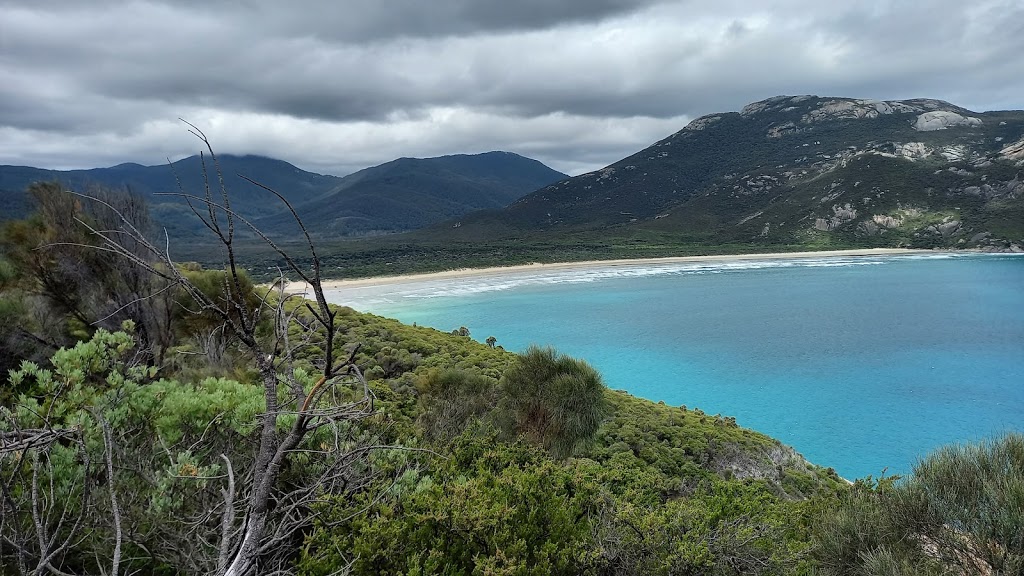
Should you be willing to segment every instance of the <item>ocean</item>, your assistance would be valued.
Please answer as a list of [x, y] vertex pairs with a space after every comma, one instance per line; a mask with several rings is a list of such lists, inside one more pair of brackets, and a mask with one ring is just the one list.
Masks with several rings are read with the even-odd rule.
[[608, 386], [648, 399], [736, 418], [739, 424], [778, 438], [818, 465], [834, 467], [845, 478], [908, 473], [918, 457], [943, 444], [983, 439], [1009, 430], [1024, 431], [1024, 256], [937, 253], [893, 256], [790, 258], [609, 266], [427, 281], [329, 292], [330, 300], [366, 311], [448, 331], [465, 325], [480, 342], [493, 335], [504, 348], [520, 352], [530, 344], [551, 345], [562, 352], [586, 359], [601, 372]]

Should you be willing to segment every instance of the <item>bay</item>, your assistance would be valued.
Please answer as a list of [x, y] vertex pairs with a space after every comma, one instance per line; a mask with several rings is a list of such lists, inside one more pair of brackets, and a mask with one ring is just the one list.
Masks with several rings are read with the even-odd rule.
[[603, 266], [547, 272], [530, 271], [330, 291], [330, 300], [362, 310], [448, 331], [465, 325], [479, 341], [493, 335], [506, 349], [521, 351], [531, 344], [549, 345], [593, 363], [610, 386], [652, 400], [736, 417], [738, 423], [778, 438], [818, 464], [833, 467], [846, 478], [909, 472], [917, 457], [942, 444], [983, 439], [1005, 431], [1024, 430], [1024, 256], [938, 253], [908, 256], [834, 257]]

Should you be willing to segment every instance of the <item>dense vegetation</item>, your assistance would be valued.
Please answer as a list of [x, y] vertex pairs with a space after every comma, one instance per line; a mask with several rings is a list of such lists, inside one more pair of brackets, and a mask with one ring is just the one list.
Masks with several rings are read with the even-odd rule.
[[[774, 574], [945, 574], [968, 565], [997, 574], [1020, 573], [1024, 439], [1014, 435], [988, 445], [942, 451], [924, 461], [909, 479], [861, 480], [851, 488], [830, 470], [816, 467], [770, 437], [738, 427], [732, 418], [642, 400], [606, 388], [590, 365], [542, 347], [515, 354], [472, 339], [464, 329], [451, 334], [286, 295], [272, 287], [255, 285], [230, 261], [220, 270], [158, 261], [106, 207], [113, 207], [137, 229], [145, 226], [145, 211], [137, 199], [110, 194], [100, 205], [67, 194], [57, 186], [36, 186], [36, 215], [4, 227], [0, 265], [0, 355], [9, 371], [0, 406], [0, 574], [198, 573], [405, 574]], [[266, 446], [279, 448], [270, 466], [264, 460]], [[119, 230], [120, 248], [111, 246], [111, 230]]]
[[[528, 241], [518, 239], [464, 242], [439, 240], [421, 237], [413, 233], [378, 237], [371, 240], [325, 241], [320, 243], [323, 252], [321, 259], [327, 272], [338, 278], [353, 278], [429, 272], [468, 268], [582, 261], [686, 256], [782, 252], [863, 248], [862, 244], [845, 242], [838, 240], [809, 244], [777, 244], [769, 246], [744, 242], [715, 244], [685, 242], [666, 234], [646, 233], [639, 237], [609, 237], [605, 234], [581, 235], [569, 238], [540, 235]], [[269, 282], [276, 276], [281, 260], [276, 253], [254, 244], [240, 246], [251, 266], [252, 277]], [[196, 244], [177, 250], [195, 261], [211, 264], [218, 262], [216, 253], [208, 246]]]

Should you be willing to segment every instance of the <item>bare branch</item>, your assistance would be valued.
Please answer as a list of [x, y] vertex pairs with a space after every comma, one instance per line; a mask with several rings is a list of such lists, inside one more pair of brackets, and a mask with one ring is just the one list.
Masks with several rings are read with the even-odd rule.
[[[141, 301], [177, 287], [190, 303], [180, 305], [194, 312], [209, 314], [219, 322], [206, 346], [209, 352], [215, 334], [229, 335], [240, 343], [259, 375], [266, 409], [259, 417], [259, 433], [250, 460], [221, 456], [225, 466], [225, 475], [198, 474], [190, 476], [211, 506], [189, 520], [196, 549], [188, 551], [171, 541], [163, 544], [180, 549], [184, 561], [195, 565], [197, 571], [216, 569], [221, 575], [250, 576], [256, 572], [258, 558], [263, 572], [286, 567], [295, 533], [311, 526], [313, 505], [326, 494], [361, 488], [376, 477], [354, 470], [369, 451], [386, 448], [378, 445], [341, 449], [341, 441], [351, 423], [372, 414], [376, 400], [356, 362], [359, 346], [353, 347], [342, 361], [335, 358], [336, 314], [325, 298], [320, 259], [310, 234], [292, 204], [279, 192], [244, 175], [240, 178], [274, 195], [292, 215], [304, 236], [311, 260], [303, 265], [254, 224], [232, 208], [221, 165], [206, 135], [197, 126], [182, 120], [207, 149], [199, 155], [204, 175], [201, 195], [186, 192], [177, 173], [178, 192], [161, 195], [180, 197], [217, 239], [226, 263], [221, 295], [208, 295], [172, 259], [167, 231], [160, 246], [151, 242], [123, 211], [101, 198], [77, 193], [115, 214], [120, 225], [93, 225], [81, 218], [77, 221], [98, 243], [92, 248], [124, 259], [144, 272], [167, 281], [168, 285], [148, 296], [137, 296], [101, 320], [106, 320]], [[246, 227], [284, 261], [284, 268], [308, 284], [314, 300], [300, 302], [284, 292], [285, 278], [280, 269], [278, 282], [264, 293], [248, 293], [236, 252], [235, 223]], [[281, 486], [281, 470], [301, 453], [312, 454], [310, 439], [333, 428], [335, 447], [319, 451], [318, 473], [290, 486]], [[117, 555], [110, 572], [115, 576], [122, 570], [121, 547], [126, 535], [122, 514], [128, 504], [118, 501], [113, 484], [110, 495]], [[307, 392], [295, 369], [304, 349], [314, 343], [322, 350], [314, 364], [322, 372]], [[0, 440], [0, 451], [33, 442], [40, 445], [63, 439], [59, 432], [48, 431]], [[107, 477], [114, 482], [113, 436], [109, 424], [97, 413], [103, 431]], [[191, 438], [174, 449], [198, 449], [214, 431], [215, 417], [197, 439]], [[205, 487], [205, 482], [225, 477], [227, 485], [219, 490]], [[285, 414], [297, 415], [285, 430], [279, 419]], [[158, 435], [153, 443], [164, 443]]]
[[224, 506], [224, 511], [222, 518], [221, 540], [220, 544], [218, 562], [218, 572], [222, 573], [226, 571], [231, 558], [232, 544], [232, 530], [234, 522], [235, 481], [233, 468], [230, 459], [225, 455], [221, 453], [221, 458], [225, 463], [228, 481], [227, 487], [223, 490]]
[[122, 540], [121, 511], [117, 500], [113, 461], [113, 447], [111, 427], [109, 423], [98, 410], [91, 410], [94, 416], [100, 424], [103, 436], [104, 452], [107, 475], [115, 542], [111, 560], [111, 576], [118, 576], [120, 568]]
[[44, 448], [53, 443], [72, 438], [77, 438], [80, 434], [80, 430], [70, 429], [58, 429], [49, 428], [45, 429], [26, 429], [10, 431], [0, 431], [0, 455], [36, 449]]

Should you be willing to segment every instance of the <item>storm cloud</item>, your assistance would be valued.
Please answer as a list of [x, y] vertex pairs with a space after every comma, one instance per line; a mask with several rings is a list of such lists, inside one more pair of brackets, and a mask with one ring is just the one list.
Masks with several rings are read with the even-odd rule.
[[775, 94], [812, 94], [891, 99], [922, 97], [943, 99], [974, 110], [1024, 108], [1024, 4], [1018, 1], [886, 1], [827, 3], [806, 0], [754, 1], [530, 0], [395, 0], [202, 2], [189, 0], [140, 2], [0, 1], [0, 163], [58, 168], [91, 167], [130, 161], [153, 164], [195, 153], [199, 147], [176, 118], [185, 118], [206, 130], [219, 152], [263, 154], [285, 159], [312, 171], [340, 174], [398, 157], [508, 150], [536, 158], [572, 174], [609, 164], [675, 131], [700, 114], [731, 110]]

